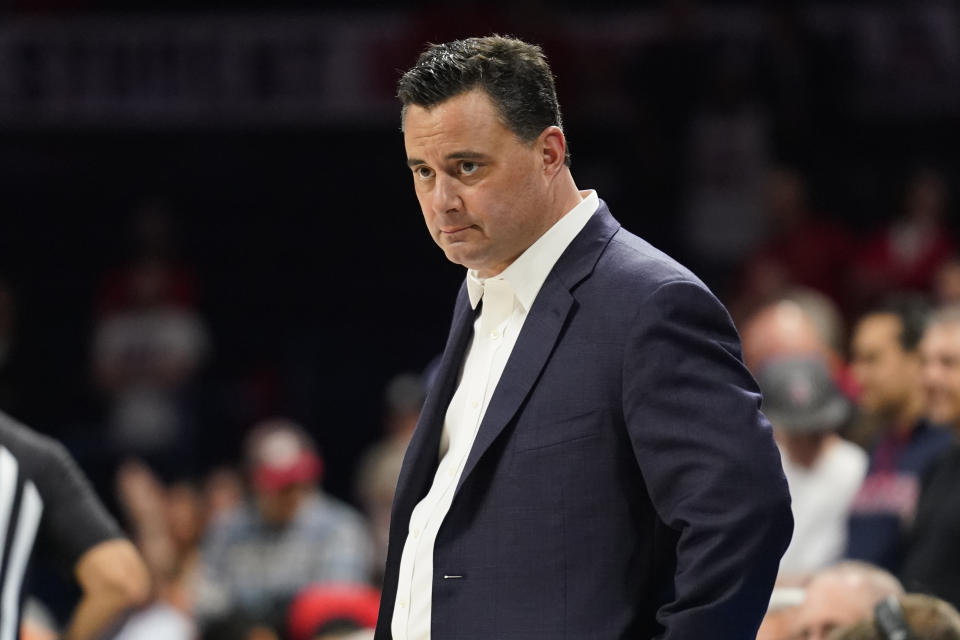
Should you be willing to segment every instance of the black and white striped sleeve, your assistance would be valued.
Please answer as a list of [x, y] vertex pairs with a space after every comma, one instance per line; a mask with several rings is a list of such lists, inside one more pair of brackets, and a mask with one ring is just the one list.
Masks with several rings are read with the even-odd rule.
[[36, 545], [46, 554], [51, 554], [68, 573], [83, 553], [103, 541], [123, 536], [120, 529], [101, 503], [84, 475], [64, 447], [56, 441], [33, 431], [0, 413], [0, 640], [16, 640], [21, 605], [23, 580], [31, 554]]

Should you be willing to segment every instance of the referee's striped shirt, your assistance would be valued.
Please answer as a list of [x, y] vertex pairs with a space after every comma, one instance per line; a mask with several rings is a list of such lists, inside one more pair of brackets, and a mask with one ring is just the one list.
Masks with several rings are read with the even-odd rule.
[[17, 460], [9, 449], [0, 444], [0, 548], [3, 552], [0, 556], [0, 640], [16, 640], [18, 633], [23, 579], [43, 512], [43, 501], [35, 483], [23, 475]]
[[23, 585], [30, 558], [36, 546], [46, 556], [50, 555], [70, 573], [75, 563], [84, 552], [99, 543], [122, 535], [116, 523], [96, 496], [85, 477], [62, 445], [25, 427], [0, 412], [0, 640], [17, 640], [23, 599]]

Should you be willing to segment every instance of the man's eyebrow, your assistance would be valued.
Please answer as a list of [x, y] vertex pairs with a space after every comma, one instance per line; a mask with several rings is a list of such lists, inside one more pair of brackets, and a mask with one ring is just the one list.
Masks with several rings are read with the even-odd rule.
[[445, 159], [450, 160], [477, 159], [483, 159], [488, 158], [484, 153], [468, 150], [448, 154]]
[[[487, 155], [480, 152], [468, 150], [449, 153], [444, 159], [447, 160], [474, 160], [487, 159]], [[417, 158], [408, 158], [406, 162], [407, 166], [411, 168], [419, 165], [428, 164], [424, 160]]]

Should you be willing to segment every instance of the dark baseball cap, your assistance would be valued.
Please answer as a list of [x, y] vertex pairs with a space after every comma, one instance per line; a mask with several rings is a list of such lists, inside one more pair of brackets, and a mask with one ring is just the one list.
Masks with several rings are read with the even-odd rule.
[[844, 424], [850, 413], [850, 404], [837, 387], [824, 360], [816, 356], [783, 356], [769, 361], [757, 374], [757, 381], [764, 396], [763, 410], [772, 423], [788, 431], [799, 433], [811, 433], [835, 430]]

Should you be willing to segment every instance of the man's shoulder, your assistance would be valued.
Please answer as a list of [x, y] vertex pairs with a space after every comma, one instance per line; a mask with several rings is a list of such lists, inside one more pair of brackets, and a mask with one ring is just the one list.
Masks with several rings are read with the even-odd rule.
[[960, 480], [960, 443], [954, 442], [937, 460], [930, 472], [929, 479], [931, 485], [940, 485], [949, 486], [952, 493], [957, 485], [957, 480]]
[[318, 492], [308, 498], [304, 505], [302, 513], [301, 524], [309, 528], [349, 527], [364, 528], [363, 518], [355, 508], [344, 502], [322, 491]]
[[0, 412], [0, 447], [7, 449], [14, 457], [26, 477], [35, 477], [53, 464], [60, 462], [68, 455], [65, 448], [57, 441], [30, 428], [4, 413]]
[[14, 452], [25, 449], [43, 449], [48, 446], [50, 439], [31, 429], [4, 412], [0, 411], [0, 444]]
[[613, 234], [598, 260], [589, 280], [606, 291], [613, 291], [625, 296], [623, 299], [643, 300], [667, 285], [678, 284], [685, 284], [709, 294], [707, 286], [690, 270], [665, 252], [657, 248], [647, 241], [620, 226]]
[[937, 456], [947, 451], [956, 441], [956, 437], [950, 429], [944, 426], [933, 423], [922, 417], [912, 433], [907, 446], [910, 452], [915, 452], [922, 457]]
[[604, 256], [611, 263], [621, 267], [623, 272], [634, 277], [639, 277], [649, 282], [651, 286], [660, 286], [669, 282], [686, 281], [703, 286], [702, 281], [690, 270], [668, 254], [654, 246], [644, 239], [621, 227], [614, 235]]

